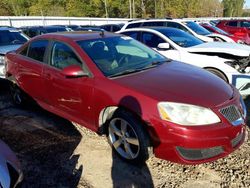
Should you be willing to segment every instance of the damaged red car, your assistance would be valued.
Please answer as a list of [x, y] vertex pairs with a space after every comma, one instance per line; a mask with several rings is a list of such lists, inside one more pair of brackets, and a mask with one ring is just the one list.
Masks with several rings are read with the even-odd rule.
[[6, 76], [12, 83], [12, 94], [14, 101], [18, 104], [24, 104], [27, 96], [33, 98], [40, 106], [49, 111], [101, 134], [106, 134], [111, 145], [115, 152], [124, 160], [135, 163], [145, 162], [153, 153], [156, 157], [175, 162], [186, 164], [197, 164], [215, 160], [225, 156], [237, 149], [243, 143], [246, 133], [245, 121], [246, 117], [246, 109], [239, 93], [235, 88], [227, 84], [221, 79], [206, 71], [196, 67], [182, 63], [176, 62], [166, 58], [137, 41], [129, 37], [101, 31], [102, 32], [88, 32], [47, 34], [33, 38], [15, 52], [8, 53], [6, 58], [7, 66]]

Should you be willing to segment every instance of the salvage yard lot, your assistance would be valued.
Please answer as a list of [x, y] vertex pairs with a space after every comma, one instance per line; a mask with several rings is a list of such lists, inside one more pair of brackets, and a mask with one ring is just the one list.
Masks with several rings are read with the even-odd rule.
[[[33, 107], [25, 109], [15, 107], [11, 102], [8, 90], [8, 82], [4, 80], [0, 80], [0, 138], [6, 142], [16, 153], [22, 164], [24, 175], [23, 187], [110, 187], [195, 187], [250, 187], [250, 142], [249, 138], [237, 151], [227, 157], [214, 162], [195, 166], [180, 165], [157, 159], [153, 157], [143, 167], [136, 167], [125, 163], [113, 155], [105, 137], [100, 137], [84, 128], [79, 129], [75, 127], [68, 121], [64, 119], [45, 111], [38, 107]], [[250, 107], [250, 96], [246, 100], [248, 110]]]

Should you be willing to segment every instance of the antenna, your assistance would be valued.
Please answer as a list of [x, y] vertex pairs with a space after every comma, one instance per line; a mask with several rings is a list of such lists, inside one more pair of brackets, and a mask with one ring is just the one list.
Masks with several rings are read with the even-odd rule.
[[104, 31], [105, 30], [101, 29], [100, 34], [101, 37], [104, 37]]

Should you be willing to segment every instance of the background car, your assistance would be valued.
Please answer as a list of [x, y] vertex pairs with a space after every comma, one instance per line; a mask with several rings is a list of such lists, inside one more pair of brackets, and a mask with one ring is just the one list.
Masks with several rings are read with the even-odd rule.
[[32, 38], [33, 37], [39, 35], [45, 34], [47, 33], [62, 32], [69, 31], [63, 26], [27, 26], [29, 27], [24, 27], [18, 28], [24, 33], [30, 37]]
[[249, 46], [250, 42], [250, 36], [249, 38], [250, 31], [249, 33], [250, 21], [248, 20], [220, 20], [220, 22], [215, 26], [231, 34], [240, 38], [244, 41], [244, 43], [248, 44]]
[[124, 160], [135, 164], [144, 163], [153, 152], [156, 157], [175, 162], [187, 164], [197, 164], [215, 160], [225, 156], [234, 151], [244, 142], [246, 128], [245, 124], [246, 118], [246, 109], [243, 101], [238, 91], [218, 77], [197, 67], [168, 59], [141, 43], [129, 37], [109, 32], [67, 32], [59, 34], [48, 34], [35, 37], [16, 51], [7, 54], [7, 76], [12, 83], [12, 94], [19, 104], [24, 103], [23, 93], [29, 96], [45, 109], [78, 124], [82, 125], [101, 134], [106, 134], [115, 153]]
[[164, 56], [175, 60], [180, 61], [197, 66], [203, 68], [220, 77], [225, 81], [234, 85], [240, 91], [242, 95], [250, 95], [250, 61], [249, 56], [250, 50], [249, 46], [239, 44], [235, 43], [230, 44], [228, 43], [221, 43], [217, 42], [205, 43], [197, 38], [183, 31], [174, 28], [160, 27], [152, 27], [150, 28], [140, 28], [128, 29], [124, 31], [120, 31], [119, 33], [127, 35], [131, 37], [140, 41], [150, 47], [156, 50]]
[[122, 23], [120, 24], [108, 24], [100, 25], [100, 28], [104, 29], [106, 31], [113, 32], [117, 32], [118, 31], [122, 29], [120, 28], [122, 28], [124, 24]]
[[237, 43], [245, 44], [244, 43], [244, 41], [240, 39], [242, 38], [235, 36], [232, 34], [230, 34], [223, 30], [215, 26], [208, 23], [200, 23], [200, 25], [206, 29], [211, 32], [216, 33], [227, 36], [228, 37], [235, 41]]
[[0, 27], [0, 78], [4, 78], [5, 74], [5, 67], [4, 69], [5, 63], [4, 58], [6, 53], [10, 51], [16, 50], [18, 48], [23, 44], [29, 40], [29, 38], [25, 35], [15, 28], [11, 27]]
[[21, 168], [20, 163], [15, 155], [11, 150], [4, 142], [0, 140], [0, 187], [3, 188], [15, 188], [21, 182], [23, 178], [23, 174]]
[[214, 41], [221, 42], [229, 42], [233, 43], [236, 42], [229, 37], [228, 36], [217, 33], [213, 33], [208, 30], [197, 23], [192, 21], [182, 21], [182, 23], [183, 23], [188, 27], [194, 32], [198, 35], [205, 36], [209, 37], [214, 39]]
[[193, 35], [201, 40], [206, 42], [210, 42], [214, 41], [213, 39], [207, 36], [202, 35], [198, 34], [188, 27], [183, 23], [179, 20], [167, 19], [149, 19], [145, 20], [139, 20], [131, 21], [127, 23], [122, 27], [121, 31], [123, 31], [126, 29], [142, 27], [169, 27], [179, 29], [184, 31], [192, 35]]

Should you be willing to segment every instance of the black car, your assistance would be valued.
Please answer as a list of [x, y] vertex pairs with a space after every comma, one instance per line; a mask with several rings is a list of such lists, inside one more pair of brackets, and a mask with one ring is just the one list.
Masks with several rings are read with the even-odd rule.
[[31, 26], [27, 27], [22, 27], [18, 29], [20, 29], [27, 35], [32, 38], [33, 37], [39, 35], [49, 33], [60, 32], [69, 31], [63, 26]]

